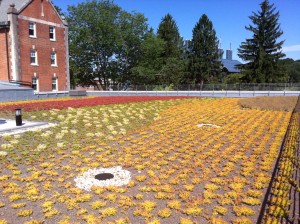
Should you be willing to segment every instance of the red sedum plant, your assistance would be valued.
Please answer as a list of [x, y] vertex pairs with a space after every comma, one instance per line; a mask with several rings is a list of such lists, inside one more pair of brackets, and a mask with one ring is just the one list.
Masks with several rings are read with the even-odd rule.
[[48, 100], [34, 101], [29, 101], [10, 103], [6, 103], [0, 104], [0, 111], [13, 111], [17, 108], [23, 108], [21, 109], [28, 112], [31, 111], [36, 111], [56, 109], [65, 109], [69, 107], [76, 108], [84, 107], [88, 107], [100, 105], [121, 104], [136, 102], [141, 102], [159, 100], [168, 100], [179, 99], [190, 98], [192, 97], [170, 96], [116, 96], [114, 97], [111, 96], [107, 97], [92, 97], [76, 99], [65, 99], [67, 98], [61, 99]]

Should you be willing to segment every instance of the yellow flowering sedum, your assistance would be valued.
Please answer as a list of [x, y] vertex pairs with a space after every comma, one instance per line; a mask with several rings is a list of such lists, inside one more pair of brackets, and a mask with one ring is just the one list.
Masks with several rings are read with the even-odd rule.
[[[278, 155], [278, 151], [290, 117], [290, 112], [266, 111], [240, 108], [237, 104], [238, 99], [187, 99], [189, 100], [145, 102], [120, 105], [99, 106], [90, 108], [55, 110], [39, 112], [31, 112], [28, 116], [38, 120], [52, 120], [58, 125], [39, 132], [23, 133], [21, 137], [5, 136], [0, 141], [1, 149], [9, 155], [0, 158], [5, 165], [0, 172], [0, 178], [3, 189], [3, 207], [19, 212], [19, 216], [31, 216], [34, 220], [38, 214], [43, 214], [48, 223], [55, 223], [58, 219], [63, 223], [87, 222], [133, 223], [137, 220], [142, 220], [148, 223], [162, 223], [172, 221], [186, 224], [205, 219], [209, 221], [235, 223], [249, 222], [248, 216], [254, 219], [258, 216], [257, 206], [263, 199], [264, 193], [270, 179], [270, 172]], [[127, 171], [130, 176], [122, 185], [100, 184], [95, 179], [95, 175], [118, 166]], [[271, 206], [272, 215], [284, 215], [285, 211]], [[285, 197], [285, 190], [275, 191], [277, 197]], [[75, 179], [84, 176], [87, 172], [90, 183], [87, 187], [85, 178]], [[32, 204], [37, 211], [30, 214]], [[63, 212], [69, 217], [64, 220], [63, 215], [57, 216]], [[286, 206], [287, 202], [282, 200], [281, 204]], [[21, 223], [21, 217], [14, 218]], [[134, 218], [129, 220], [126, 216]]]

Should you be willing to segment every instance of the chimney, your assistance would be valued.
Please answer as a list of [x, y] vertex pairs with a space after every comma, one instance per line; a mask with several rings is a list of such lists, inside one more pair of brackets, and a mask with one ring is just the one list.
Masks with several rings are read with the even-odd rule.
[[18, 22], [17, 23], [18, 12], [16, 8], [15, 9], [15, 4], [10, 4], [10, 6], [7, 11], [7, 15], [8, 21], [10, 24], [10, 28], [9, 32], [10, 38], [11, 60], [12, 79], [18, 81], [20, 80], [19, 61], [19, 51], [18, 53], [19, 45], [19, 41], [17, 24]]
[[223, 56], [224, 50], [220, 48], [219, 50], [218, 48], [219, 60], [221, 60], [223, 59]]
[[[7, 11], [7, 14], [17, 14], [17, 9], [16, 11], [15, 4], [13, 3], [11, 4], [10, 5], [10, 6]], [[0, 0], [0, 4], [1, 4], [1, 0]]]
[[232, 60], [232, 50], [230, 49], [231, 50], [226, 50], [226, 59], [228, 60]]

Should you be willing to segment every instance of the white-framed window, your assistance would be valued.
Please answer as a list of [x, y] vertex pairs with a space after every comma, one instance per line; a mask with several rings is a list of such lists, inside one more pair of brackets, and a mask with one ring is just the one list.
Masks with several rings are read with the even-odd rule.
[[51, 66], [57, 66], [57, 63], [56, 52], [52, 51], [50, 55], [51, 62]]
[[29, 22], [29, 37], [34, 37], [35, 39], [36, 35], [36, 23], [32, 22]]
[[52, 77], [52, 91], [57, 91], [58, 89], [58, 79], [56, 77]]
[[32, 87], [35, 91], [39, 91], [39, 81], [37, 77], [32, 77]]
[[53, 26], [49, 26], [49, 37], [51, 41], [55, 41], [56, 39], [55, 31], [55, 27]]
[[30, 64], [33, 65], [37, 65], [38, 64], [37, 57], [37, 51], [35, 49], [31, 49], [30, 52]]

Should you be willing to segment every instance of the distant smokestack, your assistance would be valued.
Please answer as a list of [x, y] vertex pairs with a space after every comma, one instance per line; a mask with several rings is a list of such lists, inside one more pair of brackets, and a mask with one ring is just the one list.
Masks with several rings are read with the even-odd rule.
[[223, 58], [223, 53], [224, 53], [223, 49], [219, 48], [221, 49], [218, 49], [219, 59], [222, 60]]
[[232, 50], [230, 49], [231, 50], [226, 50], [226, 59], [228, 60], [232, 60]]

